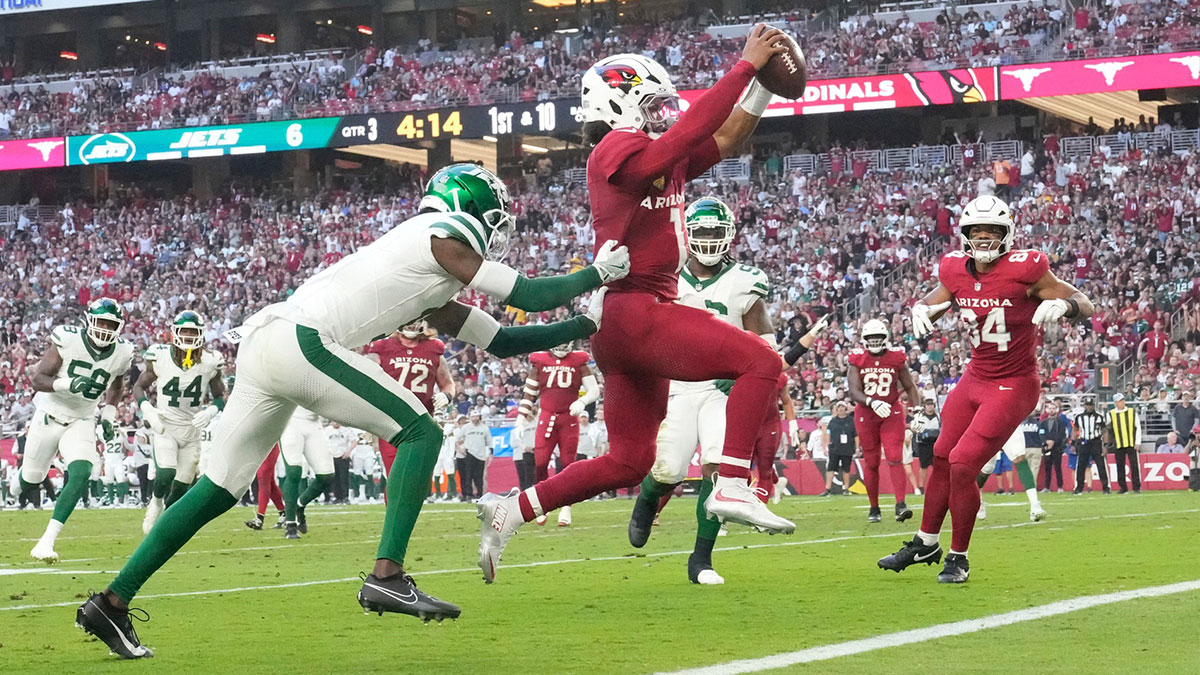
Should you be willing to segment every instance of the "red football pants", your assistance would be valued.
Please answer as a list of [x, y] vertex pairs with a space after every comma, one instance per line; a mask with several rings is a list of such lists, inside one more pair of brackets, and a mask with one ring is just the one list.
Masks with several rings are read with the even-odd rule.
[[967, 552], [981, 498], [975, 479], [986, 462], [1002, 448], [1004, 443], [1035, 407], [1040, 396], [1040, 380], [1036, 373], [1021, 377], [985, 380], [975, 376], [969, 368], [955, 388], [949, 393], [941, 414], [941, 432], [934, 446], [934, 462], [927, 484], [921, 531], [932, 535], [940, 532], [946, 513], [952, 516], [952, 537], [951, 550], [962, 553]]
[[670, 380], [697, 381], [712, 379], [735, 379], [727, 404], [727, 421], [723, 457], [718, 469], [720, 475], [748, 479], [753, 449], [763, 418], [775, 400], [782, 361], [764, 340], [722, 321], [706, 311], [664, 301], [648, 293], [609, 293], [604, 300], [602, 329], [590, 338], [595, 359], [605, 378], [605, 410], [611, 450], [602, 457], [576, 462], [563, 471], [531, 488], [539, 505], [531, 505], [528, 490], [520, 499], [523, 516], [530, 521], [539, 509], [543, 513], [587, 499], [605, 491], [637, 485], [646, 475], [654, 462], [657, 432], [666, 412]]
[[257, 471], [256, 476], [258, 491], [258, 506], [257, 513], [261, 516], [265, 516], [267, 509], [268, 502], [273, 502], [280, 514], [285, 510], [280, 489], [275, 479], [275, 468], [280, 452], [278, 443], [272, 449]]
[[857, 404], [854, 415], [856, 431], [860, 440], [863, 456], [863, 477], [871, 507], [878, 508], [881, 451], [887, 462], [896, 503], [904, 502], [907, 494], [907, 478], [903, 468], [903, 445], [905, 430], [905, 415], [903, 407], [897, 402], [893, 407], [892, 415], [882, 419], [868, 406]]
[[757, 480], [757, 487], [767, 491], [758, 495], [765, 504], [773, 495], [778, 477], [775, 468], [775, 458], [779, 449], [782, 420], [778, 412], [772, 411], [764, 421], [755, 444], [753, 458]]
[[559, 461], [560, 472], [575, 461], [579, 438], [579, 429], [578, 418], [567, 413], [556, 414], [547, 412], [540, 415], [538, 420], [534, 451], [535, 471], [535, 482], [545, 481], [549, 476], [548, 470], [553, 451], [557, 445], [559, 451]]

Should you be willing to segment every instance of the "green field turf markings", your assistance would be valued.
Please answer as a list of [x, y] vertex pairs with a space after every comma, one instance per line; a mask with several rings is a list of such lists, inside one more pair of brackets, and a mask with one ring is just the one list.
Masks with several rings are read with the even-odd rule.
[[1096, 607], [1145, 598], [1161, 597], [1200, 590], [1200, 580], [1188, 581], [1111, 593], [1072, 598], [1034, 607], [920, 628], [756, 658], [733, 661], [700, 668], [669, 671], [677, 675], [723, 675], [758, 672], [826, 660], [971, 633], [1075, 612]]

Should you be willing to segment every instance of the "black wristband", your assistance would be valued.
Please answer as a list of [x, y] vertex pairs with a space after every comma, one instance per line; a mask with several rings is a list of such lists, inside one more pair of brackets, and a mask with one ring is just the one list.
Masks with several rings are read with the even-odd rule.
[[784, 360], [789, 367], [794, 366], [801, 356], [807, 353], [810, 349], [797, 342], [796, 341], [784, 354]]
[[1075, 318], [1079, 316], [1080, 309], [1078, 303], [1072, 298], [1067, 298], [1066, 300], [1069, 304], [1071, 308], [1069, 312], [1066, 315], [1067, 318]]

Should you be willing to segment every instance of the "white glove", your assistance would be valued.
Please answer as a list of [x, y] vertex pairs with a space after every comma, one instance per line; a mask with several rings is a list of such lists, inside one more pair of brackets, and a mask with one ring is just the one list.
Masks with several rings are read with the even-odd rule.
[[192, 424], [196, 429], [205, 430], [208, 426], [217, 415], [220, 410], [214, 405], [207, 405], [194, 415], [192, 420]]
[[813, 324], [808, 334], [815, 336], [819, 335], [827, 329], [829, 325], [829, 314], [826, 314]]
[[919, 338], [923, 337], [933, 332], [933, 326], [930, 316], [947, 309], [951, 306], [951, 301], [946, 301], [933, 306], [929, 306], [922, 303], [917, 303], [912, 310], [913, 336]]
[[885, 401], [877, 399], [871, 399], [869, 404], [873, 411], [881, 418], [886, 418], [890, 416], [892, 412], [892, 408], [890, 404]]
[[439, 391], [435, 393], [432, 399], [433, 410], [432, 412], [437, 415], [443, 414], [450, 405], [450, 401], [448, 397], [445, 393]]
[[163, 433], [165, 428], [159, 411], [153, 406], [149, 400], [143, 400], [139, 407], [142, 417], [149, 425], [152, 431], [156, 433]]
[[581, 400], [576, 400], [570, 404], [568, 412], [572, 417], [578, 417], [585, 412], [586, 404]]
[[603, 300], [608, 288], [602, 287], [594, 292], [590, 299], [588, 308], [584, 315], [595, 324], [597, 331], [601, 328], [601, 318], [603, 307]]
[[799, 432], [798, 420], [793, 419], [788, 421], [788, 436], [791, 446], [799, 447], [801, 443]]
[[914, 419], [910, 425], [910, 430], [915, 434], [920, 434], [926, 429], [927, 423], [924, 419]]
[[1039, 305], [1032, 318], [1032, 323], [1037, 326], [1044, 327], [1049, 324], [1056, 322], [1065, 316], [1071, 310], [1070, 305], [1065, 299], [1054, 299], [1052, 300], [1043, 300]]
[[617, 246], [616, 240], [607, 240], [596, 253], [593, 265], [600, 274], [601, 282], [605, 284], [624, 277], [630, 272], [630, 258], [627, 247], [623, 245]]

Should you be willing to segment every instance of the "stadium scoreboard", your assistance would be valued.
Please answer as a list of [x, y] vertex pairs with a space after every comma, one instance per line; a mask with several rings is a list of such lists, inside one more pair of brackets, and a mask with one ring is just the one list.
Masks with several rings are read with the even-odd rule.
[[448, 138], [479, 139], [489, 136], [496, 137], [514, 134], [549, 134], [577, 131], [580, 126], [580, 114], [578, 102], [560, 99], [496, 105], [449, 107], [430, 110], [351, 115], [342, 117], [329, 147], [343, 147], [365, 143], [407, 143]]

